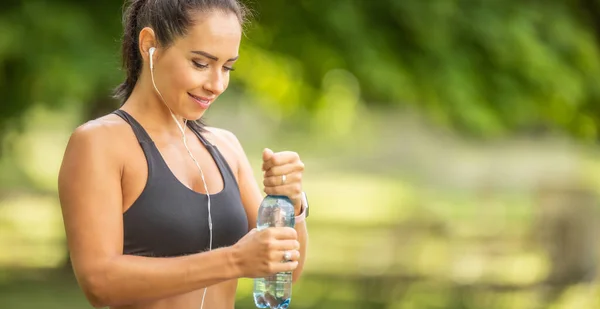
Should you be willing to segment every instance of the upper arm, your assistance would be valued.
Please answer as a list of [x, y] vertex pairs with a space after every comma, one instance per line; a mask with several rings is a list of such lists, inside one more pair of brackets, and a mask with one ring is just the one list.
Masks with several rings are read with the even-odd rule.
[[256, 227], [258, 209], [263, 198], [261, 191], [255, 178], [254, 173], [248, 158], [241, 144], [235, 135], [231, 132], [226, 130], [221, 129], [213, 130], [213, 132], [218, 132], [231, 148], [235, 154], [238, 168], [237, 170], [238, 184], [240, 191], [241, 199], [247, 215], [249, 229], [252, 229]]
[[58, 178], [58, 189], [67, 240], [73, 266], [78, 279], [87, 279], [88, 275], [96, 270], [110, 259], [122, 253], [123, 238], [122, 225], [122, 195], [120, 179], [121, 170], [115, 155], [116, 151], [111, 149], [110, 138], [110, 129], [96, 121], [78, 127], [69, 140], [63, 159]]

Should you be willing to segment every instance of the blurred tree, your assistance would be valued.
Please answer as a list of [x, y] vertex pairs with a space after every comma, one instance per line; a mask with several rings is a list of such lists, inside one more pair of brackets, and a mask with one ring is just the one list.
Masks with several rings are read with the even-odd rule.
[[[559, 127], [578, 137], [596, 138], [600, 116], [600, 81], [597, 77], [600, 70], [598, 43], [594, 40], [594, 28], [573, 12], [590, 11], [583, 2], [570, 6], [566, 3], [542, 1], [519, 2], [515, 1], [339, 1], [318, 2], [308, 1], [285, 3], [274, 0], [263, 0], [256, 6], [260, 16], [259, 35], [249, 34], [256, 44], [272, 53], [279, 53], [293, 57], [302, 63], [302, 79], [318, 90], [323, 75], [330, 70], [341, 67], [355, 74], [360, 82], [362, 98], [366, 104], [415, 105], [439, 123], [481, 136], [492, 136], [513, 131], [526, 131], [542, 127]], [[315, 105], [320, 101], [299, 97], [304, 102]]]
[[93, 102], [98, 97], [105, 97], [112, 86], [116, 84], [119, 78], [117, 69], [119, 64], [117, 56], [119, 27], [118, 18], [120, 11], [118, 1], [113, 1], [112, 6], [105, 2], [55, 1], [13, 1], [4, 2], [0, 14], [0, 91], [4, 96], [5, 102], [0, 105], [0, 134], [5, 133], [9, 126], [19, 126], [27, 123], [26, 119], [20, 118], [28, 108], [36, 104], [41, 104], [53, 107], [63, 107], [70, 104]]
[[[255, 0], [250, 4], [257, 16], [248, 29], [238, 70], [234, 74], [234, 83], [250, 95], [260, 96], [262, 106], [288, 119], [305, 122], [305, 115], [323, 115], [313, 119], [328, 119], [330, 115], [345, 115], [345, 127], [350, 129], [361, 113], [356, 110], [362, 106], [394, 108], [415, 107], [437, 123], [480, 137], [492, 137], [510, 133], [560, 129], [582, 139], [597, 140], [600, 123], [600, 17], [600, 0], [544, 1], [468, 1], [464, 0], [416, 1], [314, 1]], [[91, 118], [118, 106], [108, 95], [121, 79], [119, 52], [122, 0], [92, 1], [58, 0], [50, 2], [41, 0], [4, 1], [0, 14], [0, 85], [5, 101], [0, 107], [0, 135], [34, 103], [62, 107], [72, 104], [86, 104], [87, 114], [81, 117]]]

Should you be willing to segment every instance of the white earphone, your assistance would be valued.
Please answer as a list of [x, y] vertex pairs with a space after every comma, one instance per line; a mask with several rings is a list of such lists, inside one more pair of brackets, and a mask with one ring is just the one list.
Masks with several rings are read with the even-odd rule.
[[[195, 164], [200, 172], [203, 184], [206, 192], [207, 200], [208, 215], [209, 235], [209, 251], [213, 250], [212, 249], [213, 237], [212, 219], [211, 212], [211, 198], [204, 175], [203, 171], [200, 165], [192, 154], [187, 144], [187, 141], [185, 133], [185, 129], [187, 126], [187, 120], [184, 120], [183, 127], [179, 122], [172, 111], [166, 103], [162, 95], [158, 89], [155, 83], [153, 71], [153, 56], [156, 49], [154, 46], [149, 49], [149, 54], [150, 72], [153, 85], [155, 90], [159, 95], [161, 99], [165, 105], [169, 110], [174, 121], [175, 121], [181, 132], [184, 145], [188, 153], [188, 154]], [[204, 289], [201, 305], [201, 309], [203, 308], [205, 297], [208, 287]]]
[[150, 69], [153, 70], [153, 55], [156, 49], [155, 47], [151, 47], [149, 50], [149, 54], [150, 56], [149, 60], [150, 64]]

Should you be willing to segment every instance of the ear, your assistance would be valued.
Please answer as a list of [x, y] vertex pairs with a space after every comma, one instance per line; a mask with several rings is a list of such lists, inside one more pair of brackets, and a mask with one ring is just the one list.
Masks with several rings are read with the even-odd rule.
[[[139, 43], [140, 52], [145, 63], [149, 63], [149, 49], [152, 47], [158, 47], [158, 43], [155, 36], [155, 32], [149, 27], [145, 27], [140, 31], [138, 45]], [[155, 58], [153, 59], [156, 60], [156, 55], [158, 51], [157, 49], [154, 54]]]

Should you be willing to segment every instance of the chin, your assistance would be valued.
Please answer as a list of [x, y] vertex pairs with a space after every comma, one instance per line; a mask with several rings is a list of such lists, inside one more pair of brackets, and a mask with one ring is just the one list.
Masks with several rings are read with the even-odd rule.
[[198, 120], [203, 116], [205, 111], [201, 111], [203, 112], [188, 112], [183, 115], [184, 118], [190, 121], [194, 121]]
[[198, 120], [202, 117], [204, 116], [208, 109], [208, 107], [206, 108], [200, 108], [199, 106], [195, 105], [193, 105], [187, 112], [189, 118], [186, 119], [194, 120]]
[[191, 105], [189, 101], [186, 101], [179, 104], [177, 110], [173, 110], [174, 113], [179, 116], [190, 121], [194, 121], [198, 120], [205, 114], [206, 110], [194, 103], [192, 104]]

